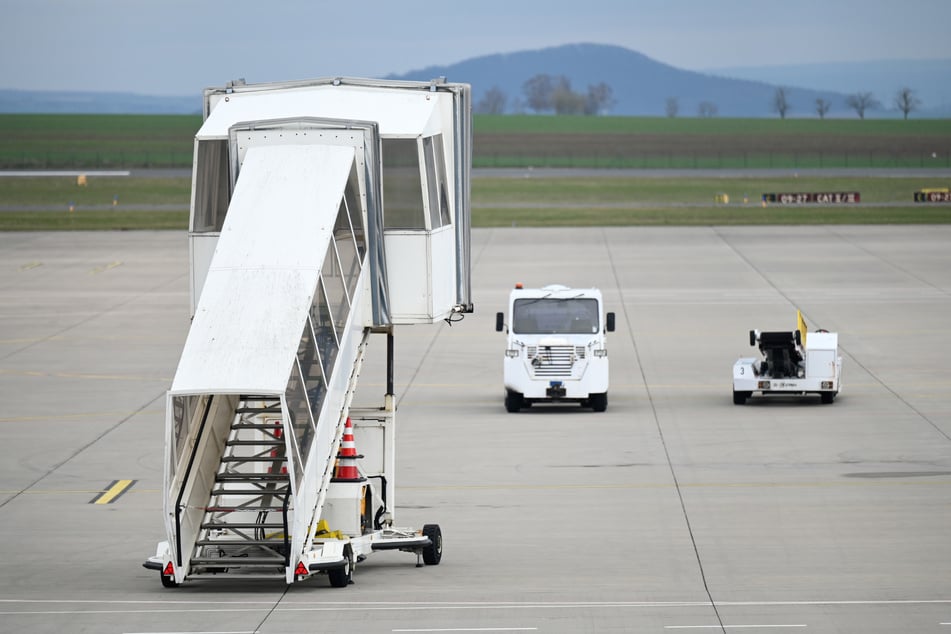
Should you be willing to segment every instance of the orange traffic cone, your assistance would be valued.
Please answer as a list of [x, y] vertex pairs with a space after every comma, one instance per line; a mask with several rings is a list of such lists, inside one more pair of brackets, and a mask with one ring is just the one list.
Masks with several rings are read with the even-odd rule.
[[360, 482], [366, 480], [360, 474], [355, 460], [364, 457], [357, 454], [353, 434], [353, 426], [349, 416], [346, 420], [345, 427], [338, 454], [336, 470], [332, 481], [337, 482]]

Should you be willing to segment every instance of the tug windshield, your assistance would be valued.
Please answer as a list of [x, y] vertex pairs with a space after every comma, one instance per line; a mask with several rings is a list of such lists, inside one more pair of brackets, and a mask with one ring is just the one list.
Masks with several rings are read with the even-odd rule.
[[598, 300], [593, 298], [527, 298], [525, 299], [516, 299], [514, 303], [512, 324], [513, 332], [520, 334], [595, 334], [599, 332], [599, 313]]

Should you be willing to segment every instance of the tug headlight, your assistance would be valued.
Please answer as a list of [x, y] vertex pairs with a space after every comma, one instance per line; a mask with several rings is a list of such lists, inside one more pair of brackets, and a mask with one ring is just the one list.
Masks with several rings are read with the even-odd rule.
[[770, 381], [759, 381], [757, 385], [758, 385], [758, 389], [770, 389]]
[[607, 357], [607, 350], [605, 349], [594, 349], [593, 352], [594, 356], [600, 358]]
[[509, 358], [517, 358], [519, 355], [519, 349], [506, 349], [505, 352], [505, 356]]

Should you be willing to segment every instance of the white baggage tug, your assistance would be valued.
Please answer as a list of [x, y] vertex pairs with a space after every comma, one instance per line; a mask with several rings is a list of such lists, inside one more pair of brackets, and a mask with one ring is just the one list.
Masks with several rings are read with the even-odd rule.
[[[440, 563], [443, 539], [438, 523], [410, 529], [395, 525], [395, 463], [394, 326], [456, 321], [471, 311], [470, 244], [471, 94], [467, 84], [337, 79], [254, 85], [237, 82], [204, 92], [204, 122], [196, 136], [189, 235], [192, 322], [167, 400], [164, 478], [165, 539], [143, 566], [157, 571], [167, 588], [193, 580], [278, 579], [288, 584], [325, 573], [333, 587], [347, 586], [357, 563], [376, 551], [397, 550], [415, 553], [417, 565]], [[368, 343], [373, 334], [386, 335], [386, 387], [380, 407], [355, 407], [353, 400]]]
[[500, 312], [496, 315], [496, 331], [506, 331], [507, 340], [503, 365], [503, 378], [505, 390], [504, 404], [507, 412], [516, 412], [535, 403], [575, 402], [599, 412], [606, 411], [608, 400], [609, 368], [605, 333], [615, 329], [615, 316], [613, 312], [604, 313], [602, 293], [596, 288], [574, 289], [559, 285], [551, 285], [538, 289], [525, 289], [519, 283], [510, 293], [508, 305], [508, 325], [506, 329], [506, 315]]
[[833, 402], [841, 387], [842, 357], [838, 355], [837, 334], [820, 329], [809, 334], [800, 311], [797, 330], [793, 331], [763, 332], [752, 329], [749, 334], [750, 345], [759, 347], [763, 359], [748, 357], [738, 359], [733, 366], [733, 403], [742, 406], [756, 391], [766, 395], [794, 395], [819, 394], [822, 403], [828, 404]]

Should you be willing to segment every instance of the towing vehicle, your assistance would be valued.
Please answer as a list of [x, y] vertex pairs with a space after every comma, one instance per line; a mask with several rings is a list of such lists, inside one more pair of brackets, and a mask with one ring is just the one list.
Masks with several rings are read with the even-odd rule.
[[599, 412], [605, 411], [608, 403], [609, 367], [605, 333], [615, 330], [615, 313], [604, 313], [602, 293], [596, 288], [574, 289], [560, 285], [549, 285], [542, 288], [528, 289], [517, 283], [509, 296], [506, 328], [506, 314], [499, 312], [496, 317], [496, 331], [506, 331], [506, 345], [503, 362], [504, 404], [507, 412], [517, 412], [536, 403], [552, 403], [575, 402]]
[[797, 329], [793, 331], [767, 331], [751, 330], [749, 334], [750, 345], [759, 347], [762, 358], [744, 357], [737, 360], [733, 367], [733, 403], [741, 406], [755, 393], [766, 395], [795, 395], [818, 394], [823, 404], [832, 404], [841, 387], [842, 358], [838, 352], [838, 334], [822, 329], [809, 333], [801, 313], [797, 311]]

